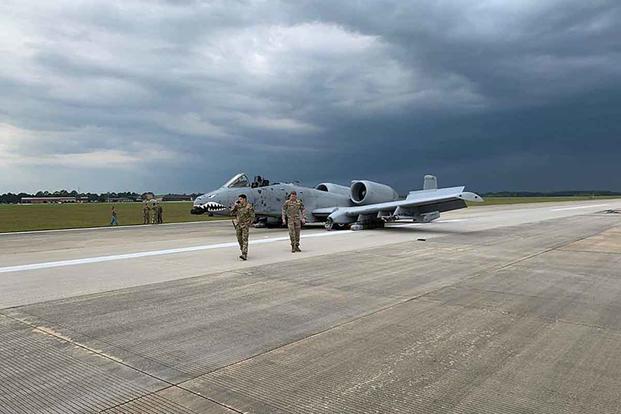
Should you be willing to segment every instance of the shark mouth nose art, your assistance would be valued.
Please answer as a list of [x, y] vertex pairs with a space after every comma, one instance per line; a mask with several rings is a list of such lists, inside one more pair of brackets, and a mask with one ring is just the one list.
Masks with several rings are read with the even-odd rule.
[[202, 207], [208, 211], [223, 211], [226, 207], [223, 205], [219, 203], [211, 201], [203, 205]]

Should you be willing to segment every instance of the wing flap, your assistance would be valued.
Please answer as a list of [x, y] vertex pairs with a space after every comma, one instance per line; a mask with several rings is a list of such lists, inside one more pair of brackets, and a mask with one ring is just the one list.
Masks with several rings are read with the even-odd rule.
[[[314, 216], [321, 217], [326, 217], [330, 215], [332, 213], [340, 207], [328, 207], [329, 208], [321, 208], [313, 210], [312, 210], [311, 214]], [[348, 208], [346, 207], [341, 207], [342, 208]]]

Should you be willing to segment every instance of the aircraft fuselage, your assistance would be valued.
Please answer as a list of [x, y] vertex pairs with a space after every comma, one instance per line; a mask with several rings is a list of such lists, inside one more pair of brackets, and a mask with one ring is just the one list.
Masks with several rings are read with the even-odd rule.
[[282, 206], [292, 191], [296, 191], [299, 199], [304, 203], [306, 211], [306, 221], [309, 223], [323, 221], [310, 214], [313, 210], [321, 208], [340, 207], [347, 207], [353, 204], [349, 197], [341, 194], [332, 193], [298, 185], [285, 183], [253, 188], [248, 187], [232, 188], [221, 188], [198, 197], [194, 202], [193, 214], [207, 213], [215, 215], [229, 215], [231, 207], [241, 194], [245, 195], [254, 208], [257, 216], [280, 218]]

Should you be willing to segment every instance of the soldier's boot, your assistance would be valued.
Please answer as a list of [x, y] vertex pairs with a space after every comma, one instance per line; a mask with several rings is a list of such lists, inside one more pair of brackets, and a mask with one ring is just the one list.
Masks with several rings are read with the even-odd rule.
[[291, 248], [291, 252], [294, 253], [296, 252], [296, 248], [295, 245], [292, 244]]
[[246, 253], [242, 253], [239, 257], [241, 260], [246, 261], [247, 259], [247, 255]]
[[298, 243], [295, 247], [294, 251], [297, 252], [301, 252], [301, 250], [299, 246], [299, 245]]

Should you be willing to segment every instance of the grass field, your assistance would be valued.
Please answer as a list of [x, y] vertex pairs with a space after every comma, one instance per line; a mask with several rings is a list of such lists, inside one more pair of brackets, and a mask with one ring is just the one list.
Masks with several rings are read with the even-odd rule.
[[[143, 223], [143, 203], [85, 203], [83, 204], [48, 204], [20, 205], [0, 204], [0, 232], [74, 228], [108, 226], [111, 219], [111, 206], [116, 208], [120, 225], [134, 225]], [[164, 223], [212, 220], [219, 218], [205, 215], [191, 215], [190, 210], [192, 206], [192, 202], [162, 202]]]
[[[142, 224], [143, 220], [142, 203], [87, 203], [85, 204], [50, 204], [28, 205], [12, 205], [0, 204], [0, 232], [25, 231], [36, 230], [75, 228], [108, 226], [111, 218], [110, 214], [112, 205], [116, 207], [120, 225], [129, 225]], [[163, 207], [164, 223], [212, 220], [221, 218], [218, 217], [210, 217], [206, 215], [191, 215], [189, 212], [192, 206], [192, 202], [164, 202]], [[487, 205], [547, 202], [556, 202], [614, 198], [620, 197], [594, 197], [582, 196], [578, 197], [494, 197], [486, 198], [484, 203], [468, 203], [473, 207]]]

